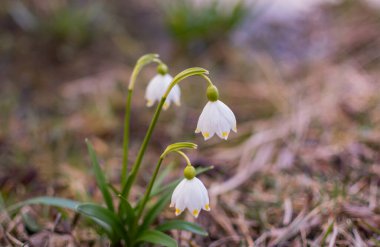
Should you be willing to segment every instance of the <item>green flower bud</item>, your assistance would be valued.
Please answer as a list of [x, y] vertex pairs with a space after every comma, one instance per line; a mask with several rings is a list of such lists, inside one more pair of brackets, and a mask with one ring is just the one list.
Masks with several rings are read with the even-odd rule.
[[195, 168], [193, 166], [189, 165], [188, 164], [184, 170], [184, 177], [189, 180], [193, 179], [195, 177], [196, 173]]
[[164, 75], [168, 73], [168, 69], [167, 65], [163, 64], [165, 63], [160, 63], [157, 67], [157, 72], [162, 75]]
[[206, 93], [208, 100], [213, 102], [218, 100], [219, 96], [218, 89], [213, 85], [209, 85], [211, 86], [208, 86]]

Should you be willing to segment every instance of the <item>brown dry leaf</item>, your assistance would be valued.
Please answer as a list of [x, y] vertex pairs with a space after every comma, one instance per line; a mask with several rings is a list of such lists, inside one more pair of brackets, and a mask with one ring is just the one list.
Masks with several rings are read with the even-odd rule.
[[47, 247], [75, 247], [79, 246], [76, 242], [73, 236], [68, 234], [60, 234], [54, 233], [47, 231], [43, 231], [33, 235], [29, 238], [29, 243], [30, 243], [32, 247], [46, 246]]

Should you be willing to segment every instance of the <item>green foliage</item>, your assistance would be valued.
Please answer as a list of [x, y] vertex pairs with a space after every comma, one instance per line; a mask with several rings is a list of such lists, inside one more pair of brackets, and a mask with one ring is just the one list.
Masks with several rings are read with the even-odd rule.
[[35, 233], [41, 230], [42, 229], [41, 227], [36, 221], [33, 217], [32, 218], [28, 212], [23, 212], [22, 215], [23, 222], [25, 226], [26, 229], [30, 232]]
[[55, 197], [34, 197], [36, 198], [29, 199], [13, 205], [8, 208], [7, 209], [8, 212], [12, 213], [12, 212], [17, 210], [24, 206], [29, 205], [35, 204], [39, 204], [64, 208], [72, 210], [75, 210], [76, 208], [80, 203], [80, 202], [75, 201], [67, 199]]
[[59, 45], [68, 45], [74, 47], [81, 47], [90, 43], [94, 38], [97, 30], [99, 32], [99, 25], [96, 25], [96, 20], [101, 13], [102, 6], [95, 4], [96, 5], [91, 5], [86, 8], [80, 8], [77, 6], [67, 6], [64, 8], [60, 8], [45, 18], [40, 20], [41, 26], [40, 28], [46, 38], [47, 37]]
[[199, 235], [205, 236], [209, 235], [208, 234], [203, 228], [198, 225], [197, 224], [181, 220], [170, 220], [172, 221], [168, 221], [158, 226], [156, 229], [164, 232], [165, 231], [177, 229], [178, 230], [183, 230], [192, 232]]
[[174, 247], [178, 246], [176, 240], [175, 240], [169, 236], [159, 231], [155, 230], [148, 230], [141, 234], [137, 240], [137, 242], [147, 242], [164, 246], [170, 247]]
[[[110, 209], [91, 203], [82, 203], [75, 201], [62, 198], [52, 197], [37, 197], [13, 205], [6, 209], [9, 212], [13, 212], [26, 205], [39, 204], [69, 209], [77, 212], [89, 218], [100, 227], [113, 243], [120, 243], [122, 240], [128, 246], [133, 246], [143, 242], [148, 242], [156, 244], [160, 244], [166, 246], [177, 246], [176, 241], [162, 232], [175, 229], [189, 231], [195, 234], [206, 236], [208, 233], [196, 224], [180, 220], [174, 220], [168, 221], [158, 226], [153, 231], [151, 228], [159, 215], [165, 208], [168, 203], [172, 192], [181, 179], [179, 179], [167, 185], [158, 188], [149, 196], [150, 206], [148, 207], [140, 225], [136, 228], [136, 210], [142, 205], [138, 202], [134, 208], [127, 199], [119, 195], [122, 210], [117, 214]], [[96, 176], [99, 188], [107, 189], [107, 184], [104, 175], [98, 163], [95, 152], [92, 147], [91, 143], [87, 141], [88, 148], [92, 159]], [[213, 168], [211, 167], [203, 167], [196, 170], [199, 175]], [[195, 145], [177, 144], [166, 150], [181, 146], [193, 146]], [[107, 196], [112, 202], [112, 196], [106, 191]], [[166, 171], [164, 174], [168, 174]]]
[[93, 166], [94, 173], [96, 178], [97, 184], [102, 193], [103, 197], [108, 208], [112, 211], [114, 211], [114, 208], [112, 198], [110, 192], [109, 192], [107, 183], [103, 172], [100, 167], [96, 154], [93, 148], [91, 143], [87, 140], [86, 141], [87, 145]]
[[146, 214], [143, 220], [143, 222], [140, 228], [139, 227], [139, 231], [143, 231], [147, 229], [154, 221], [157, 217], [163, 210], [168, 203], [170, 199], [170, 194], [171, 194], [169, 190], [166, 194], [162, 195], [161, 196], [156, 203], [152, 205]]
[[74, 1], [65, 1], [58, 4], [50, 4], [49, 1], [37, 3], [28, 3], [28, 1], [7, 1], [10, 3], [4, 6], [13, 20], [21, 29], [25, 31], [27, 35], [32, 35], [33, 38], [37, 38], [39, 44], [49, 51], [48, 53], [52, 55], [57, 59], [69, 59], [74, 57], [77, 51], [92, 44], [95, 39], [102, 34], [109, 32], [110, 28], [108, 23], [110, 22], [105, 6], [99, 1], [91, 1], [87, 3], [79, 4]]
[[196, 6], [192, 1], [184, 0], [177, 0], [173, 1], [165, 1], [162, 7], [165, 11], [165, 22], [168, 29], [173, 37], [182, 47], [186, 48], [194, 42], [200, 42], [204, 44], [210, 44], [223, 39], [240, 23], [247, 14], [247, 10], [242, 1], [237, 1], [230, 6], [229, 9], [221, 9], [221, 2], [217, 0], [213, 0], [200, 4], [203, 6]]
[[123, 239], [127, 242], [129, 241], [127, 233], [122, 222], [115, 213], [108, 209], [100, 206], [96, 204], [85, 203], [77, 206], [76, 208], [77, 212], [89, 217], [93, 220], [100, 226], [101, 226], [112, 242], [117, 242]]
[[133, 223], [134, 223], [136, 219], [136, 215], [135, 210], [130, 204], [127, 199], [119, 195], [119, 196], [121, 200], [120, 205], [121, 205], [119, 213], [119, 217], [121, 217], [128, 227], [128, 229], [132, 229], [133, 227]]
[[163, 168], [163, 169], [157, 177], [155, 182], [152, 188], [152, 190], [150, 194], [151, 195], [156, 191], [163, 186], [164, 179], [166, 178], [173, 169], [174, 165], [174, 162], [171, 162]]
[[[167, 246], [177, 246], [176, 241], [163, 232], [173, 229], [185, 230], [204, 236], [208, 234], [199, 226], [195, 224], [177, 220], [168, 222], [156, 227], [157, 218], [167, 205], [175, 186], [179, 183], [180, 179], [165, 186], [161, 186], [165, 177], [169, 172], [171, 168], [166, 168], [163, 173], [159, 176], [159, 170], [166, 155], [172, 152], [177, 152], [184, 156], [189, 165], [190, 162], [185, 154], [180, 151], [184, 149], [196, 149], [198, 145], [188, 142], [182, 142], [171, 144], [164, 150], [152, 175], [148, 186], [143, 196], [135, 204], [128, 200], [128, 193], [137, 175], [146, 149], [152, 133], [166, 98], [172, 88], [181, 81], [190, 76], [199, 75], [203, 76], [209, 72], [202, 68], [195, 67], [187, 69], [175, 76], [166, 93], [162, 97], [161, 102], [157, 107], [156, 111], [136, 159], [136, 161], [129, 176], [123, 173], [121, 176], [121, 192], [111, 184], [108, 183], [105, 174], [100, 165], [95, 151], [91, 143], [87, 139], [86, 142], [98, 188], [101, 192], [103, 197], [105, 206], [93, 203], [81, 203], [74, 201], [60, 198], [50, 197], [39, 197], [27, 200], [14, 205], [7, 209], [10, 211], [15, 211], [26, 205], [33, 204], [41, 204], [69, 209], [87, 217], [98, 225], [111, 241], [113, 245], [137, 246], [145, 242]], [[134, 71], [138, 71], [130, 77], [132, 82], [136, 79], [137, 75], [141, 68], [151, 62], [161, 63], [157, 54], [148, 54], [139, 58]], [[124, 161], [127, 161], [128, 143], [129, 136], [127, 134], [123, 148], [124, 154]], [[36, 225], [28, 219], [24, 217], [31, 229], [37, 229]], [[204, 172], [212, 168], [197, 169], [197, 174]], [[127, 172], [127, 163], [123, 161], [122, 170]], [[119, 200], [118, 210], [115, 209], [114, 200]], [[126, 118], [126, 126], [129, 126], [129, 118]], [[133, 89], [133, 82], [131, 87], [128, 88], [130, 93]], [[113, 191], [114, 198], [111, 193]]]

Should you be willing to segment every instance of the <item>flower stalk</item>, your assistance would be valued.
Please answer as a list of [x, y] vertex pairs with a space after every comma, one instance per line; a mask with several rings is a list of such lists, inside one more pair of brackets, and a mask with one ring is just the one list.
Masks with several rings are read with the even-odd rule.
[[157, 107], [153, 117], [147, 131], [142, 144], [139, 151], [135, 162], [133, 166], [130, 174], [126, 181], [126, 182], [123, 186], [121, 195], [122, 194], [125, 198], [128, 198], [131, 187], [135, 180], [141, 164], [143, 158], [147, 147], [156, 124], [165, 102], [166, 98], [163, 97], [159, 103]]
[[[169, 75], [167, 66], [159, 59], [157, 54], [147, 54], [138, 60], [132, 72], [129, 82], [125, 105], [126, 109], [124, 121], [122, 169], [121, 173], [121, 187], [120, 191], [107, 181], [107, 177], [101, 167], [95, 151], [90, 143], [86, 140], [94, 171], [97, 185], [103, 197], [105, 205], [92, 203], [82, 203], [57, 197], [41, 197], [28, 200], [21, 205], [33, 204], [37, 203], [66, 208], [73, 210], [91, 219], [102, 228], [104, 233], [108, 236], [112, 246], [141, 246], [145, 243], [160, 244], [167, 246], [177, 246], [176, 240], [164, 232], [171, 229], [184, 230], [205, 236], [208, 234], [197, 224], [180, 220], [176, 220], [161, 224], [153, 228], [159, 213], [168, 202], [170, 190], [174, 189], [171, 199], [170, 206], [175, 208], [175, 215], [179, 215], [187, 209], [194, 217], [198, 217], [201, 210], [210, 211], [208, 191], [202, 182], [195, 176], [214, 167], [200, 168], [196, 171], [187, 155], [182, 151], [186, 149], [196, 149], [197, 145], [190, 142], [179, 142], [168, 145], [161, 155], [151, 176], [144, 194], [137, 203], [131, 203], [128, 197], [137, 177], [146, 151], [161, 112], [172, 102], [179, 104], [180, 92], [179, 83], [188, 77], [198, 75], [205, 79], [208, 84], [206, 95], [209, 101], [203, 110], [199, 118], [196, 132], [202, 132], [206, 140], [216, 134], [222, 138], [227, 139], [230, 130], [236, 131], [236, 120], [232, 111], [219, 100], [218, 90], [207, 75], [208, 71], [202, 68], [196, 67], [187, 69], [179, 73], [173, 78]], [[143, 67], [151, 63], [157, 63], [157, 74], [148, 84], [145, 97], [148, 101], [148, 106], [158, 103], [135, 160], [130, 170], [128, 166], [128, 150], [129, 150], [131, 107], [134, 87], [138, 76]], [[154, 185], [160, 183], [157, 178], [164, 159], [168, 154], [174, 152], [182, 156], [187, 164], [183, 172], [183, 179], [176, 181], [160, 188], [156, 192], [152, 192]], [[151, 209], [147, 210], [146, 217], [142, 220], [146, 207], [151, 199], [160, 197]], [[118, 196], [119, 200], [118, 210], [115, 209], [114, 200], [111, 192]], [[164, 172], [161, 177], [168, 175]]]
[[134, 86], [136, 82], [137, 77], [142, 68], [150, 63], [155, 62], [160, 65], [167, 66], [163, 64], [159, 58], [158, 54], [148, 54], [139, 58], [134, 68], [129, 81], [127, 97], [126, 102], [126, 109], [124, 121], [123, 149], [122, 168], [121, 180], [122, 184], [126, 183], [128, 172], [128, 161], [129, 139], [130, 119], [131, 109], [131, 103], [133, 92]]
[[158, 174], [160, 168], [164, 158], [160, 158], [153, 173], [153, 175], [148, 185], [148, 187], [142, 199], [142, 202], [140, 207], [139, 207], [136, 219], [136, 225], [141, 217], [147, 202], [150, 196], [153, 186]]
[[166, 100], [172, 88], [180, 82], [188, 77], [196, 75], [203, 75], [208, 74], [208, 71], [202, 68], [194, 67], [195, 68], [190, 68], [183, 71], [176, 75], [173, 80], [168, 87], [165, 93], [161, 99], [157, 107], [148, 129], [145, 136], [142, 144], [140, 148], [135, 162], [133, 166], [130, 174], [125, 183], [123, 184], [121, 193], [124, 197], [128, 198], [130, 190], [135, 180], [139, 170], [148, 144], [160, 114], [162, 110]]
[[128, 89], [126, 104], [126, 109], [124, 123], [124, 127], [123, 146], [123, 151], [122, 168], [121, 181], [123, 184], [126, 180], [128, 171], [128, 162], [129, 138], [130, 120], [131, 106], [131, 102], [133, 91], [132, 89]]
[[[181, 151], [183, 149], [196, 149], [197, 145], [193, 143], [187, 142], [179, 142], [181, 143], [176, 143], [169, 145], [161, 155], [150, 180], [147, 188], [142, 199], [141, 204], [138, 210], [137, 215], [137, 216], [134, 223], [136, 227], [137, 227], [140, 217], [141, 219], [142, 213], [143, 213], [147, 202], [148, 202], [150, 195], [158, 174], [160, 168], [163, 161], [166, 156], [167, 155], [172, 152], [175, 152], [181, 155], [185, 160], [187, 164], [187, 167], [191, 166], [191, 162], [190, 161], [186, 154]], [[195, 169], [194, 172], [195, 174]]]

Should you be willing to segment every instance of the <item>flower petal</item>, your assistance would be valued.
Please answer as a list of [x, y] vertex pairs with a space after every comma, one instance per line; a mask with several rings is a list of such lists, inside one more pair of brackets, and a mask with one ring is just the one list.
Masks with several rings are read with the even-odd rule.
[[[181, 94], [180, 89], [178, 85], [175, 85], [171, 90], [171, 91], [168, 96], [168, 101], [173, 102], [178, 106], [180, 105], [180, 98]], [[170, 80], [169, 84], [171, 82]]]
[[207, 140], [211, 138], [216, 133], [215, 128], [213, 128], [213, 123], [216, 111], [215, 106], [215, 102], [208, 102], [204, 108], [199, 118], [196, 131], [198, 130], [203, 133], [202, 134], [205, 140]]
[[197, 218], [202, 208], [203, 209], [208, 211], [210, 210], [209, 203], [209, 199], [208, 195], [207, 190], [203, 184], [198, 178], [194, 177], [193, 179], [183, 179], [178, 185], [175, 189], [172, 196], [171, 205], [173, 207], [175, 207], [175, 215], [179, 215], [187, 208], [190, 213]]
[[[145, 94], [145, 97], [147, 101], [147, 106], [151, 106], [157, 101], [159, 102], [164, 94], [168, 86], [172, 80], [174, 78], [168, 74], [164, 75], [158, 74], [152, 78], [148, 84]], [[168, 97], [163, 108], [166, 109], [170, 106], [171, 99]]]
[[178, 201], [179, 194], [183, 193], [182, 192], [183, 187], [186, 181], [184, 178], [177, 186], [174, 191], [172, 195], [171, 202], [170, 206], [172, 207], [175, 206], [177, 199]]
[[225, 104], [222, 101], [218, 100], [217, 103], [217, 108], [219, 111], [220, 115], [224, 117], [229, 124], [230, 125], [230, 129], [234, 130], [236, 133], [236, 118], [234, 114], [230, 108]]
[[209, 101], [203, 109], [201, 114], [198, 120], [197, 127], [195, 133], [201, 132], [205, 140], [210, 139], [215, 133], [221, 138], [227, 140], [231, 129], [236, 132], [237, 131], [236, 126], [236, 120], [235, 116], [229, 107], [219, 100], [213, 102]]
[[191, 186], [191, 191], [192, 192], [188, 193], [189, 197], [189, 202], [187, 206], [188, 210], [193, 216], [197, 217], [202, 207], [202, 193], [201, 189], [199, 185], [199, 179], [195, 178], [188, 180], [192, 183], [188, 186]]

